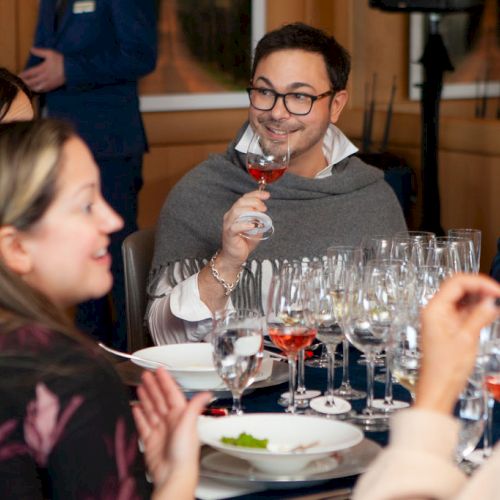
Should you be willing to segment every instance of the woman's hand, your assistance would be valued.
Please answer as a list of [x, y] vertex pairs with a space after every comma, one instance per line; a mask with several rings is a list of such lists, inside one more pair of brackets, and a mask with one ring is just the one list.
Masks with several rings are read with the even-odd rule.
[[424, 408], [445, 413], [451, 413], [457, 398], [474, 366], [477, 350], [480, 330], [500, 316], [500, 308], [495, 306], [494, 301], [500, 294], [500, 284], [486, 276], [461, 274], [453, 277], [445, 281], [438, 292], [424, 309], [421, 314], [422, 340], [422, 360], [416, 392], [416, 407]]
[[199, 393], [188, 402], [170, 375], [160, 367], [155, 373], [145, 371], [142, 377], [142, 383], [137, 392], [141, 404], [134, 406], [132, 410], [139, 434], [144, 446], [144, 454], [147, 467], [155, 485], [155, 498], [193, 498], [198, 478], [199, 442], [196, 425], [198, 416], [209, 401], [211, 396], [209, 393]]

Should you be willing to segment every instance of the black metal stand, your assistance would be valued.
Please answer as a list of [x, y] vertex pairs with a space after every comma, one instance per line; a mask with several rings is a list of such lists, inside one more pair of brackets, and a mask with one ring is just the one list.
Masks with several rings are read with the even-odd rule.
[[423, 55], [419, 62], [423, 65], [425, 76], [422, 86], [421, 103], [422, 134], [421, 141], [422, 197], [422, 214], [421, 229], [434, 232], [438, 235], [444, 234], [440, 219], [440, 203], [438, 171], [439, 131], [439, 111], [443, 82], [443, 73], [454, 69], [439, 31], [440, 14], [429, 14], [429, 31]]

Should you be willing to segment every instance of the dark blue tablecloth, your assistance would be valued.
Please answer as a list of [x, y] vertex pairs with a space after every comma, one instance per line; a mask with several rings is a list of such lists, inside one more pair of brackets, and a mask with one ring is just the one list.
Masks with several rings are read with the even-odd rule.
[[[240, 500], [257, 499], [282, 499], [316, 493], [337, 488], [352, 487], [358, 477], [350, 477], [330, 481], [314, 487], [291, 490], [270, 490], [236, 497]], [[245, 412], [283, 412], [284, 410], [277, 402], [281, 393], [287, 390], [287, 382], [276, 386], [257, 390], [243, 397], [242, 401]], [[350, 356], [350, 376], [352, 385], [356, 388], [366, 390], [366, 366], [358, 363], [360, 352], [351, 347]], [[306, 367], [305, 379], [307, 388], [324, 391], [326, 386], [326, 369]], [[384, 446], [388, 443], [389, 432], [365, 432], [366, 437], [375, 441]], [[496, 404], [494, 418], [494, 441], [500, 439], [500, 405]], [[408, 391], [395, 383], [394, 388], [394, 399], [411, 401]], [[375, 398], [384, 398], [384, 383], [374, 382]], [[351, 402], [354, 410], [359, 411], [365, 407], [366, 399]], [[336, 388], [340, 383], [342, 374], [341, 369], [336, 368]], [[223, 406], [226, 402], [229, 407], [231, 401], [218, 400], [215, 406]]]

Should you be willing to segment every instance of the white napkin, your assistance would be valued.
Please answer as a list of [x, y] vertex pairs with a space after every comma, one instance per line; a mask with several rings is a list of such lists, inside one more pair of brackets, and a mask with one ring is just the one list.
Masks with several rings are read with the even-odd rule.
[[235, 496], [247, 494], [265, 490], [266, 488], [262, 486], [251, 486], [235, 485], [226, 483], [212, 479], [201, 477], [198, 484], [195, 495], [198, 500], [219, 500], [233, 497]]

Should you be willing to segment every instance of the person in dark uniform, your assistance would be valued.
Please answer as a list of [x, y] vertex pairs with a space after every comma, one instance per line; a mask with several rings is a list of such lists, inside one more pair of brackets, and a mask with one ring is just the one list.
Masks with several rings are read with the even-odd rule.
[[142, 162], [147, 143], [140, 112], [137, 86], [139, 78], [151, 72], [155, 68], [157, 54], [155, 0], [40, 0], [39, 11], [34, 43], [26, 68], [20, 75], [31, 90], [40, 94], [46, 115], [70, 121], [90, 148], [100, 169], [102, 188], [105, 198], [124, 220], [124, 228], [111, 236], [112, 269], [115, 280], [111, 296], [81, 304], [77, 307], [76, 318], [78, 327], [96, 338], [123, 350], [126, 346], [125, 296], [121, 245], [124, 238], [137, 229], [137, 197], [142, 184]]

